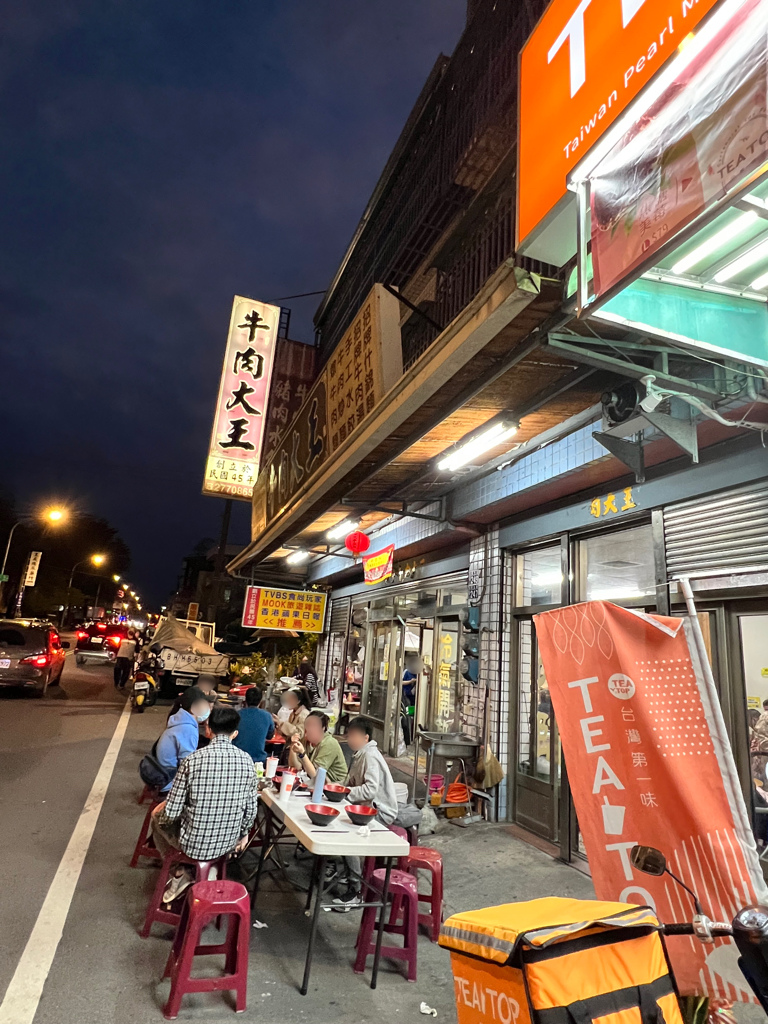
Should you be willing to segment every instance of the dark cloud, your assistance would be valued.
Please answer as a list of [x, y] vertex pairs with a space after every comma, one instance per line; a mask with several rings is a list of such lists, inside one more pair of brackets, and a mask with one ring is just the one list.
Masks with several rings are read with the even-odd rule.
[[[0, 45], [0, 135], [5, 142], [0, 171], [0, 339], [4, 449], [2, 482], [25, 504], [50, 493], [70, 494], [92, 513], [107, 516], [134, 551], [134, 578], [158, 600], [173, 586], [181, 558], [201, 536], [217, 533], [222, 503], [198, 495], [232, 294], [241, 293], [268, 299], [324, 287], [330, 278], [412, 104], [438, 53], [452, 50], [463, 26], [464, 0], [272, 0], [216, 4], [170, 0], [8, 0]], [[313, 301], [296, 304], [292, 334], [310, 340]], [[247, 506], [237, 506], [235, 540], [247, 540]]]

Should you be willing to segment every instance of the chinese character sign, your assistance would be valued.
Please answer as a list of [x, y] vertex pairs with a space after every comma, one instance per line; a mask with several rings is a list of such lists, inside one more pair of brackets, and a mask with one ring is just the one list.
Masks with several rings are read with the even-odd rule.
[[615, 493], [610, 493], [602, 497], [595, 498], [590, 502], [589, 509], [591, 515], [598, 519], [631, 511], [636, 508], [637, 504], [633, 496], [633, 489], [630, 485]]
[[399, 313], [398, 300], [380, 285], [376, 285], [368, 295], [362, 307], [332, 354], [325, 369], [331, 451], [338, 449], [375, 407], [384, 394], [402, 374], [402, 361], [398, 321]]
[[262, 463], [266, 463], [274, 452], [305, 401], [315, 379], [315, 369], [317, 350], [314, 346], [280, 337], [276, 345], [269, 402], [265, 419], [265, 433], [262, 451]]
[[35, 585], [41, 559], [43, 552], [35, 551], [31, 551], [28, 556], [23, 577], [23, 587], [34, 587]]
[[[714, 688], [708, 683], [685, 620], [634, 613], [608, 603], [596, 601], [535, 615], [536, 633], [564, 751], [572, 793], [598, 899], [615, 900], [652, 907], [662, 922], [689, 922], [694, 911], [689, 898], [666, 878], [645, 875], [633, 867], [629, 853], [635, 844], [655, 846], [664, 852], [671, 869], [697, 893], [711, 919], [730, 921], [741, 907], [768, 899], [733, 759]], [[701, 994], [733, 1001], [749, 1001], [750, 995], [737, 967], [735, 947], [731, 939], [719, 939], [709, 947], [693, 938], [668, 937], [667, 946], [681, 994]]]
[[290, 590], [281, 590], [248, 586], [246, 593], [242, 624], [246, 627], [321, 633], [323, 629], [326, 605], [326, 595], [312, 591]]
[[362, 560], [365, 584], [372, 585], [386, 580], [393, 575], [393, 558], [395, 545], [393, 544], [381, 550], [365, 556]]
[[203, 493], [250, 501], [258, 472], [264, 435], [265, 414], [268, 402], [280, 311], [278, 307], [237, 296], [234, 300], [223, 369], [206, 467]]

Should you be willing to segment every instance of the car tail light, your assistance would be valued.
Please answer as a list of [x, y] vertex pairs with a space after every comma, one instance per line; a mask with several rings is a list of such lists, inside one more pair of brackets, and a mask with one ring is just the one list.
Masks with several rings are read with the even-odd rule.
[[84, 639], [88, 637], [88, 633], [87, 632], [82, 630], [78, 630], [76, 633], [77, 638], [80, 639]]
[[107, 638], [107, 642], [115, 646], [115, 647], [119, 646], [121, 640], [121, 636], [111, 636]]
[[47, 667], [50, 663], [51, 660], [49, 654], [41, 654], [37, 655], [32, 655], [21, 659], [20, 664], [34, 665], [36, 667]]
[[106, 624], [100, 623], [97, 624], [97, 629], [102, 630], [106, 630], [107, 627]]

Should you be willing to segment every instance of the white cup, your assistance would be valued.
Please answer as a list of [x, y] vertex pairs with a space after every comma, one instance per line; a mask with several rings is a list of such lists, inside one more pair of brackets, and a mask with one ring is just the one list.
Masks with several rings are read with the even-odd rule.
[[274, 778], [279, 762], [279, 758], [275, 757], [268, 757], [266, 761], [266, 778], [270, 779]]
[[281, 798], [289, 795], [292, 791], [295, 780], [295, 776], [291, 772], [285, 771], [282, 777], [279, 794]]

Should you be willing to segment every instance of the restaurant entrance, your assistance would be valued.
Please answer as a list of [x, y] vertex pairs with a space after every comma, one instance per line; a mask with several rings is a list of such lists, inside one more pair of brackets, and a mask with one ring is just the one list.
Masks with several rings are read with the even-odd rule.
[[[439, 586], [426, 582], [406, 590], [391, 591], [364, 604], [354, 604], [353, 618], [366, 621], [365, 643], [354, 647], [358, 674], [362, 681], [360, 712], [372, 720], [376, 729], [376, 738], [385, 753], [395, 757], [413, 757], [417, 729], [451, 731], [459, 729], [461, 678], [459, 667], [461, 656], [461, 610], [467, 606], [465, 573], [460, 581], [451, 579]], [[355, 666], [348, 668], [348, 675], [355, 675]]]

